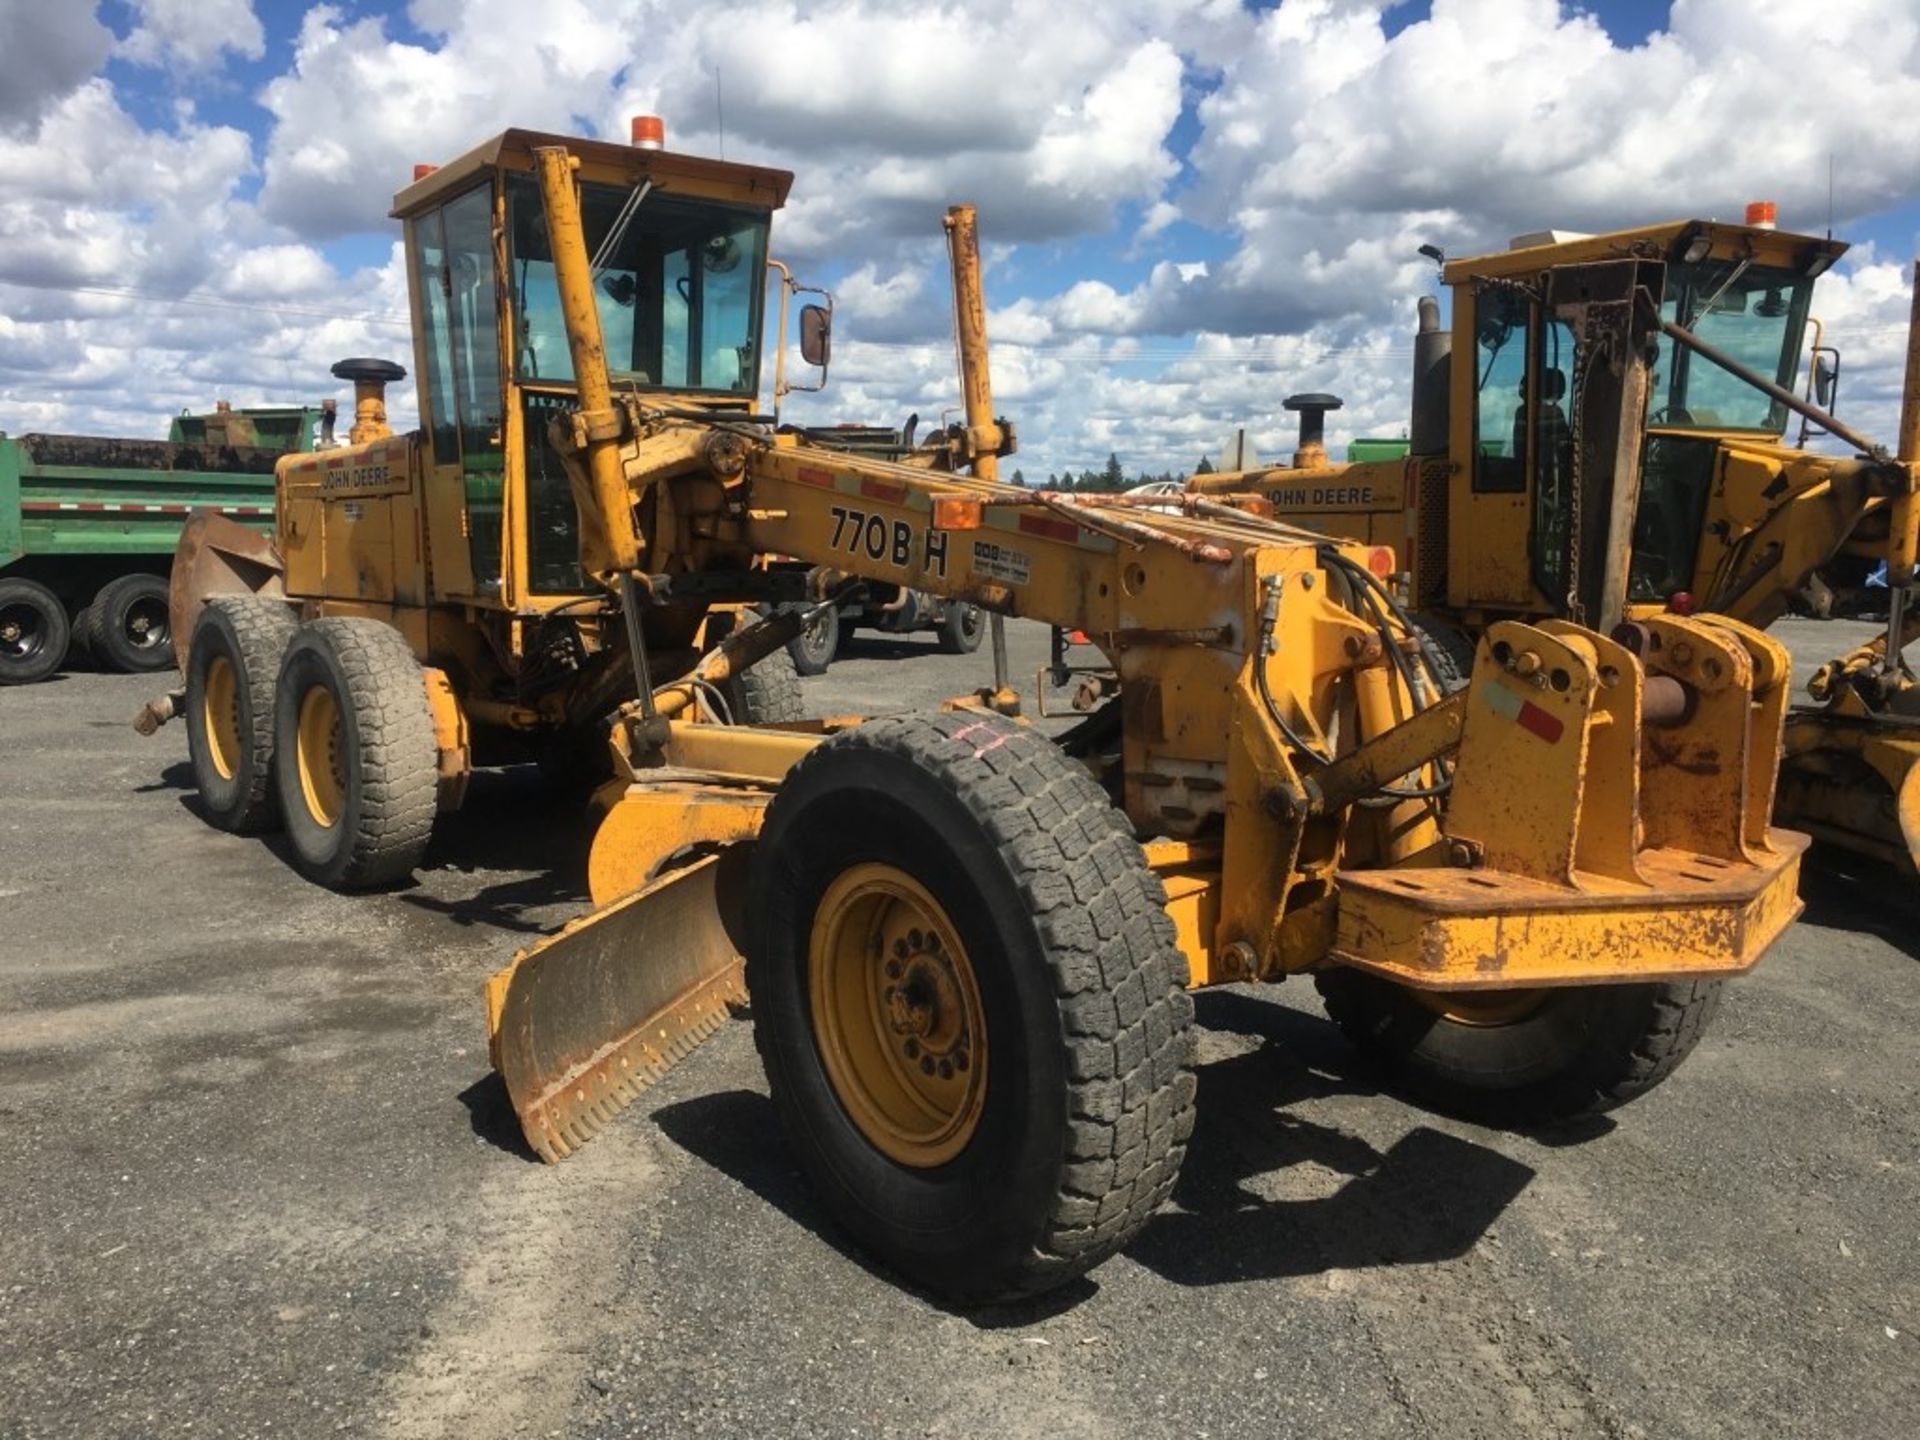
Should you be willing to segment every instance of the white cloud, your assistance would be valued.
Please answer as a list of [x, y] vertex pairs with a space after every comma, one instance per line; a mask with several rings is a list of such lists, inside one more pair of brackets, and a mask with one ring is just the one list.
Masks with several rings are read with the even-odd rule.
[[105, 59], [113, 45], [113, 35], [95, 19], [91, 6], [49, 5], [37, 0], [0, 0], [0, 132], [36, 121], [46, 105], [66, 95], [89, 77]]
[[228, 53], [256, 60], [265, 55], [265, 32], [249, 0], [131, 0], [138, 19], [135, 27], [119, 47], [119, 54], [132, 62], [149, 65], [173, 64], [190, 71], [204, 71], [221, 62]]
[[[1387, 37], [1382, 2], [1293, 0], [1255, 12], [1232, 0], [1117, 0], [1093, 9], [1044, 0], [737, 0], [695, 8], [642, 0], [412, 0], [407, 15], [425, 43], [400, 43], [359, 5], [310, 9], [285, 68], [257, 94], [273, 122], [263, 144], [182, 111], [145, 131], [97, 71], [112, 38], [84, 11], [1, 1], [0, 170], [0, 424], [107, 425], [147, 434], [178, 404], [336, 393], [325, 364], [351, 351], [410, 357], [398, 259], [345, 275], [320, 248], [341, 236], [394, 233], [385, 212], [416, 161], [445, 162], [507, 124], [622, 137], [630, 113], [662, 113], [673, 147], [712, 154], [724, 140], [729, 158], [788, 166], [798, 177], [776, 246], [808, 276], [837, 275], [840, 332], [830, 392], [794, 403], [794, 418], [933, 422], [956, 401], [940, 214], [951, 201], [977, 202], [987, 240], [996, 394], [1020, 426], [1027, 474], [1099, 464], [1112, 449], [1134, 468], [1186, 467], [1244, 423], [1265, 456], [1288, 453], [1295, 424], [1279, 404], [1293, 390], [1336, 390], [1332, 440], [1403, 429], [1413, 299], [1434, 280], [1414, 249], [1427, 240], [1463, 255], [1545, 225], [1594, 230], [1775, 198], [1789, 227], [1825, 223], [1827, 155], [1834, 154], [1838, 226], [1920, 195], [1920, 17], [1908, 0], [1677, 0], [1667, 29], [1631, 48], [1555, 0], [1434, 0], [1430, 17]], [[1890, 434], [1905, 315], [1899, 269], [1864, 254], [1822, 281], [1816, 305], [1847, 352], [1842, 410], [1870, 433]], [[265, 51], [250, 5], [149, 0], [124, 54], [194, 76]], [[1199, 136], [1184, 165], [1169, 146], [1185, 104]]]
[[[1597, 231], [1686, 214], [1737, 216], [1749, 198], [1777, 199], [1784, 223], [1810, 228], [1826, 215], [1827, 156], [1834, 155], [1837, 210], [1844, 220], [1911, 199], [1920, 187], [1920, 19], [1909, 0], [1849, 0], [1813, 8], [1786, 0], [1675, 0], [1669, 28], [1636, 48], [1617, 47], [1594, 18], [1549, 0], [1434, 0], [1429, 18], [1386, 38], [1379, 5], [1293, 0], [1260, 16], [1214, 92], [1197, 106], [1203, 132], [1191, 156], [1196, 176], [1183, 201], [1190, 214], [1233, 229], [1241, 247], [1214, 282], [1183, 297], [1209, 321], [1257, 331], [1355, 310], [1413, 279], [1412, 247], [1429, 238], [1458, 253], [1503, 246], [1511, 234], [1548, 226]], [[1175, 323], [1147, 309], [1145, 323]]]

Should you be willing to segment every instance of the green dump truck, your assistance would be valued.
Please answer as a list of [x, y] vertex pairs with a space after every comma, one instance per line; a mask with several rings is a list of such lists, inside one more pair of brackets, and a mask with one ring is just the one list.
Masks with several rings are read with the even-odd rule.
[[212, 414], [176, 416], [165, 441], [46, 434], [0, 435], [0, 685], [33, 683], [51, 675], [83, 650], [102, 668], [125, 671], [161, 670], [174, 663], [168, 619], [168, 571], [182, 525], [191, 511], [208, 507], [269, 533], [273, 522], [273, 464], [286, 452], [311, 450], [330, 436], [333, 402], [317, 406], [232, 409], [223, 404]]

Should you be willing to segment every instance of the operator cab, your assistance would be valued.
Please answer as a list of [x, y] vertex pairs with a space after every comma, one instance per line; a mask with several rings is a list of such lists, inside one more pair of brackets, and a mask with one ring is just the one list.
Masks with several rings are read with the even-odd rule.
[[[634, 146], [510, 129], [442, 168], [419, 167], [414, 183], [396, 196], [392, 214], [404, 224], [414, 316], [427, 507], [435, 512], [431, 534], [466, 534], [465, 555], [434, 554], [436, 593], [534, 614], [593, 590], [578, 562], [577, 513], [565, 470], [546, 436], [551, 417], [576, 405], [573, 372], [534, 159], [535, 149], [563, 145], [577, 161], [582, 216], [601, 331], [616, 389], [656, 396], [674, 406], [752, 413], [760, 389], [770, 217], [784, 202], [793, 177], [788, 172], [668, 152], [648, 145], [638, 124]], [[502, 523], [513, 513], [525, 514], [524, 527]]]
[[[1542, 307], [1540, 286], [1549, 268], [1635, 258], [1663, 268], [1661, 316], [1789, 390], [1798, 374], [1813, 283], [1845, 251], [1844, 243], [1753, 226], [1691, 220], [1595, 236], [1522, 235], [1507, 252], [1446, 263], [1443, 276], [1454, 292], [1453, 390], [1474, 400], [1453, 407], [1449, 451], [1471, 459], [1469, 483], [1450, 509], [1450, 598], [1455, 606], [1563, 613], [1576, 518], [1582, 529], [1596, 520], [1575, 492], [1574, 418], [1582, 399], [1572, 330]], [[1647, 433], [1626, 600], [1660, 604], [1691, 584], [1716, 456], [1724, 445], [1778, 447], [1788, 420], [1785, 405], [1661, 333], [1651, 378]], [[1524, 573], [1507, 558], [1524, 553], [1529, 560]]]

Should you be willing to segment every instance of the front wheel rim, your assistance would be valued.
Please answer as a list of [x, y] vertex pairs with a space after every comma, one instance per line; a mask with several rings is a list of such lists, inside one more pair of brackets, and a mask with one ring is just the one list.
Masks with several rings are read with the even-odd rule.
[[977, 1131], [986, 1096], [988, 1051], [984, 1011], [971, 961], [944, 909], [916, 879], [890, 864], [865, 863], [845, 871], [828, 886], [816, 909], [808, 946], [808, 990], [814, 1034], [826, 1076], [848, 1117], [877, 1151], [905, 1167], [928, 1168], [946, 1163], [964, 1150]]
[[330, 829], [341, 819], [347, 791], [340, 706], [331, 691], [324, 685], [312, 685], [301, 698], [296, 729], [296, 766], [306, 808], [315, 823]]

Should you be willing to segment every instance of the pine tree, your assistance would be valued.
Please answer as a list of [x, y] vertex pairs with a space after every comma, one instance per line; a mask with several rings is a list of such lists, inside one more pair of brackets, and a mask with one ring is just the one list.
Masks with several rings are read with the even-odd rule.
[[1117, 492], [1123, 490], [1127, 484], [1124, 470], [1116, 454], [1110, 453], [1099, 479], [1100, 488], [1110, 492]]
[[1215, 472], [1215, 468], [1208, 456], [1202, 455], [1194, 474], [1210, 474]]
[[1016, 468], [1013, 473], [1011, 478], [1014, 485], [1025, 486], [1027, 483], [1022, 469]]

